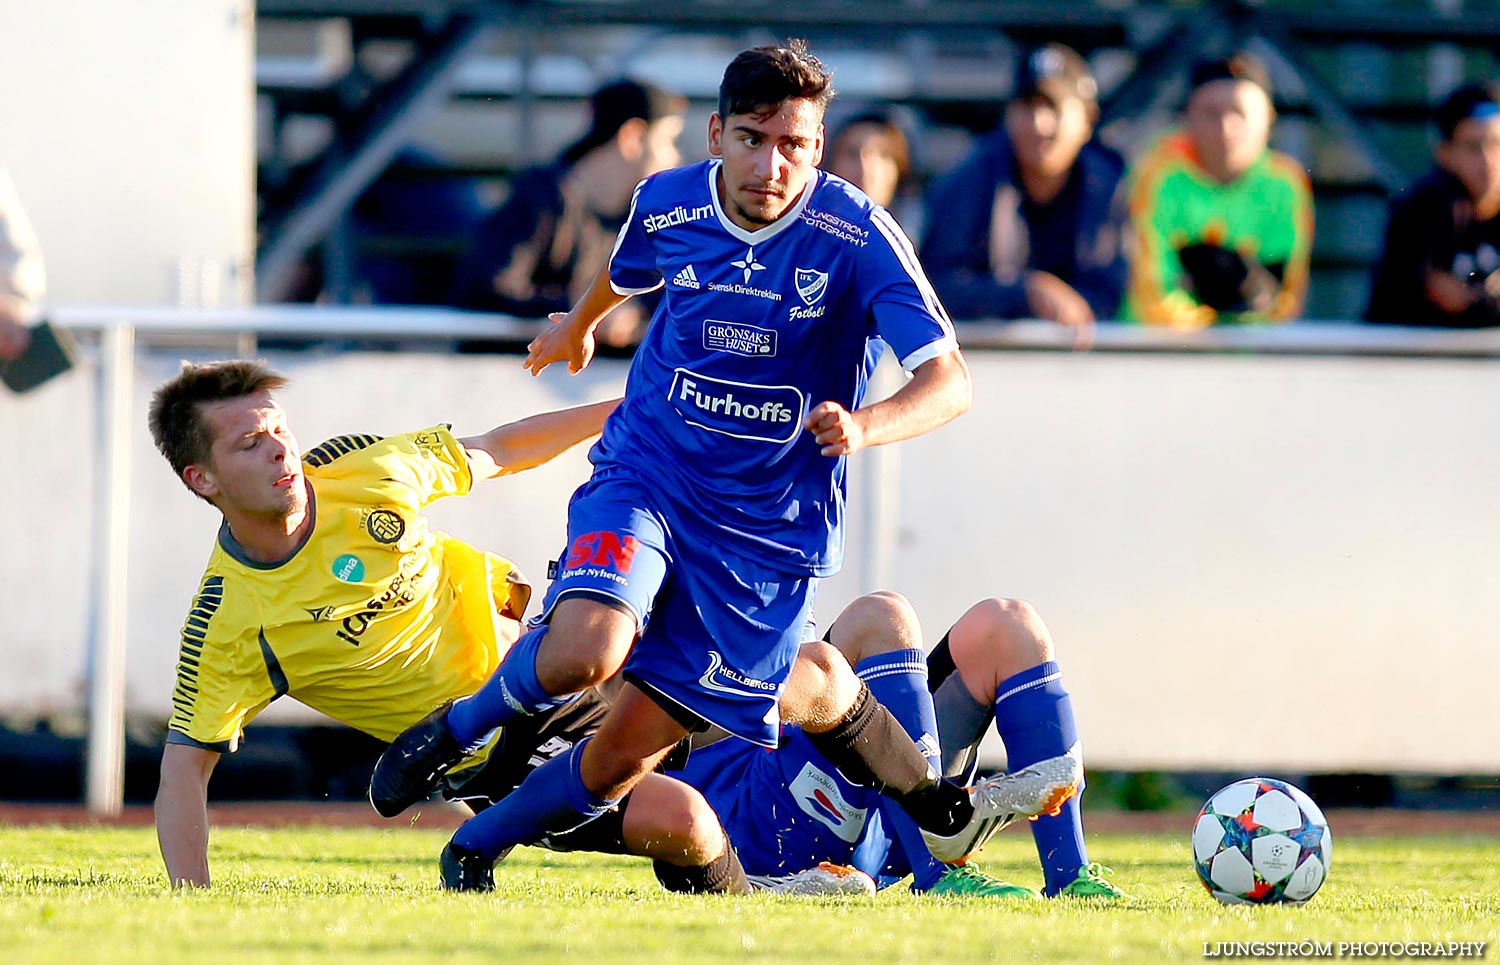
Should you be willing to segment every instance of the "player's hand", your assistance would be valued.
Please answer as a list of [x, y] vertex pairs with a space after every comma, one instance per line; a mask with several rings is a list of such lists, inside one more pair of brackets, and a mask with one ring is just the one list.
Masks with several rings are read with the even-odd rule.
[[825, 456], [847, 456], [863, 448], [864, 432], [854, 414], [836, 402], [826, 401], [813, 408], [804, 422], [804, 427], [814, 435], [815, 440], [821, 447], [821, 454]]
[[1085, 350], [1092, 346], [1096, 320], [1092, 309], [1084, 298], [1070, 285], [1055, 275], [1038, 270], [1027, 273], [1025, 286], [1030, 312], [1034, 317], [1056, 322], [1073, 329], [1075, 349]]
[[30, 329], [18, 320], [11, 317], [7, 313], [0, 312], [0, 361], [7, 361], [23, 354], [29, 345], [31, 337]]
[[1424, 272], [1425, 292], [1429, 300], [1443, 311], [1452, 314], [1459, 314], [1469, 309], [1482, 294], [1484, 289], [1477, 288], [1454, 274], [1429, 268]]
[[595, 349], [595, 339], [589, 327], [575, 320], [570, 313], [550, 313], [549, 318], [551, 325], [528, 344], [528, 355], [522, 365], [535, 376], [554, 362], [567, 362], [570, 374], [577, 374], [591, 362]]

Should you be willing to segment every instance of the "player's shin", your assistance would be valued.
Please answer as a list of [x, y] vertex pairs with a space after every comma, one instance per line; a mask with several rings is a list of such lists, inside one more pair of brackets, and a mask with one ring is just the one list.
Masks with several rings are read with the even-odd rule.
[[[1017, 673], [999, 684], [995, 704], [995, 726], [1005, 745], [1009, 770], [1013, 772], [1034, 763], [1066, 753], [1079, 742], [1070, 696], [1062, 684], [1059, 664], [1049, 661]], [[1030, 824], [1047, 881], [1044, 893], [1052, 896], [1072, 882], [1088, 861], [1077, 797], [1066, 801], [1056, 815], [1040, 815]]]
[[[873, 696], [900, 723], [933, 768], [940, 770], [937, 717], [927, 683], [927, 668], [923, 652], [904, 648], [867, 657], [855, 666], [856, 675], [865, 682]], [[948, 868], [932, 858], [913, 819], [898, 807], [881, 806], [882, 816], [893, 832], [912, 869], [914, 890], [925, 891], [937, 883]]]
[[494, 729], [518, 719], [567, 703], [577, 695], [552, 696], [544, 690], [538, 679], [536, 668], [537, 653], [548, 627], [542, 626], [530, 630], [518, 640], [486, 683], [474, 694], [455, 703], [447, 716], [448, 724], [458, 742], [470, 751], [481, 747]]
[[963, 788], [943, 781], [894, 716], [874, 698], [868, 686], [861, 682], [860, 692], [847, 712], [828, 731], [806, 733], [813, 745], [851, 780], [873, 787], [897, 801], [922, 830], [947, 835], [967, 825], [975, 810]]
[[618, 800], [599, 798], [584, 785], [580, 770], [583, 751], [589, 741], [585, 739], [574, 746], [568, 754], [552, 759], [533, 770], [515, 790], [491, 807], [465, 822], [453, 835], [451, 845], [468, 854], [481, 856], [493, 861], [509, 848], [519, 844], [530, 844], [546, 836], [571, 831], [597, 818], [618, 804]]

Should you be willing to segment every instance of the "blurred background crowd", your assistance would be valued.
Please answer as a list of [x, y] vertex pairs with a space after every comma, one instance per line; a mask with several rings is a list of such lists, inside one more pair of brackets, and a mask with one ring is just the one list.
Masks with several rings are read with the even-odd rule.
[[[1500, 324], [1500, 104], [1488, 38], [1458, 0], [1333, 5], [1292, 2], [1034, 4], [897, 4], [909, 17], [882, 30], [874, 12], [790, 22], [834, 68], [841, 95], [831, 116], [824, 168], [857, 182], [904, 223], [950, 313], [961, 319], [1041, 318], [1076, 326], [1111, 320], [1177, 328], [1319, 319], [1467, 328]], [[279, 300], [452, 306], [533, 317], [564, 308], [602, 259], [640, 175], [705, 155], [702, 132], [721, 64], [738, 46], [777, 38], [785, 31], [723, 4], [662, 5], [654, 22], [630, 22], [633, 4], [562, 4], [599, 15], [562, 34], [516, 26], [468, 62], [449, 98], [429, 113], [352, 203], [280, 278], [261, 278], [262, 295]], [[258, 32], [260, 199], [263, 237], [346, 140], [351, 121], [425, 57], [422, 25], [387, 16], [314, 17], [319, 3], [262, 4]], [[640, 317], [613, 319], [604, 339], [624, 347], [639, 334]]]

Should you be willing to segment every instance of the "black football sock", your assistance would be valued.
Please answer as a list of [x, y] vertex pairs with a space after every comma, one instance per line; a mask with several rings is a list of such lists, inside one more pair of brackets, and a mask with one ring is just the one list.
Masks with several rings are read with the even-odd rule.
[[702, 866], [680, 867], [658, 860], [652, 863], [657, 878], [664, 888], [670, 891], [693, 894], [744, 894], [752, 890], [734, 848], [726, 836], [724, 849], [720, 857]]
[[926, 759], [894, 716], [874, 699], [864, 682], [851, 708], [832, 729], [819, 733], [805, 732], [812, 744], [852, 781], [872, 787], [894, 799], [923, 830], [942, 835], [952, 834], [967, 824], [974, 813], [966, 791], [956, 785], [939, 780]]

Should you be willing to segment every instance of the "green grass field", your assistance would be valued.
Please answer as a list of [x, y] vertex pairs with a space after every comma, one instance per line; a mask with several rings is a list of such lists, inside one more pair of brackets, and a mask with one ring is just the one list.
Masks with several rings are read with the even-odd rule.
[[[1115, 868], [1115, 880], [1139, 896], [1128, 905], [1106, 906], [1056, 901], [1026, 904], [920, 899], [899, 886], [872, 899], [694, 898], [662, 893], [642, 860], [519, 850], [497, 874], [499, 890], [491, 895], [446, 895], [435, 888], [435, 858], [447, 833], [414, 829], [222, 828], [214, 832], [211, 856], [217, 883], [212, 891], [174, 894], [166, 888], [151, 828], [0, 827], [0, 962], [321, 962], [330, 960], [451, 962], [692, 963], [719, 961], [802, 963], [1037, 961], [1153, 961], [1203, 957], [1204, 941], [1492, 941], [1500, 925], [1500, 838], [1481, 836], [1337, 839], [1332, 874], [1320, 893], [1305, 908], [1223, 908], [1197, 884], [1189, 860], [1188, 835], [1091, 835], [1091, 854]], [[1015, 828], [993, 841], [980, 860], [986, 870], [1022, 883], [1040, 884], [1029, 835]]]

